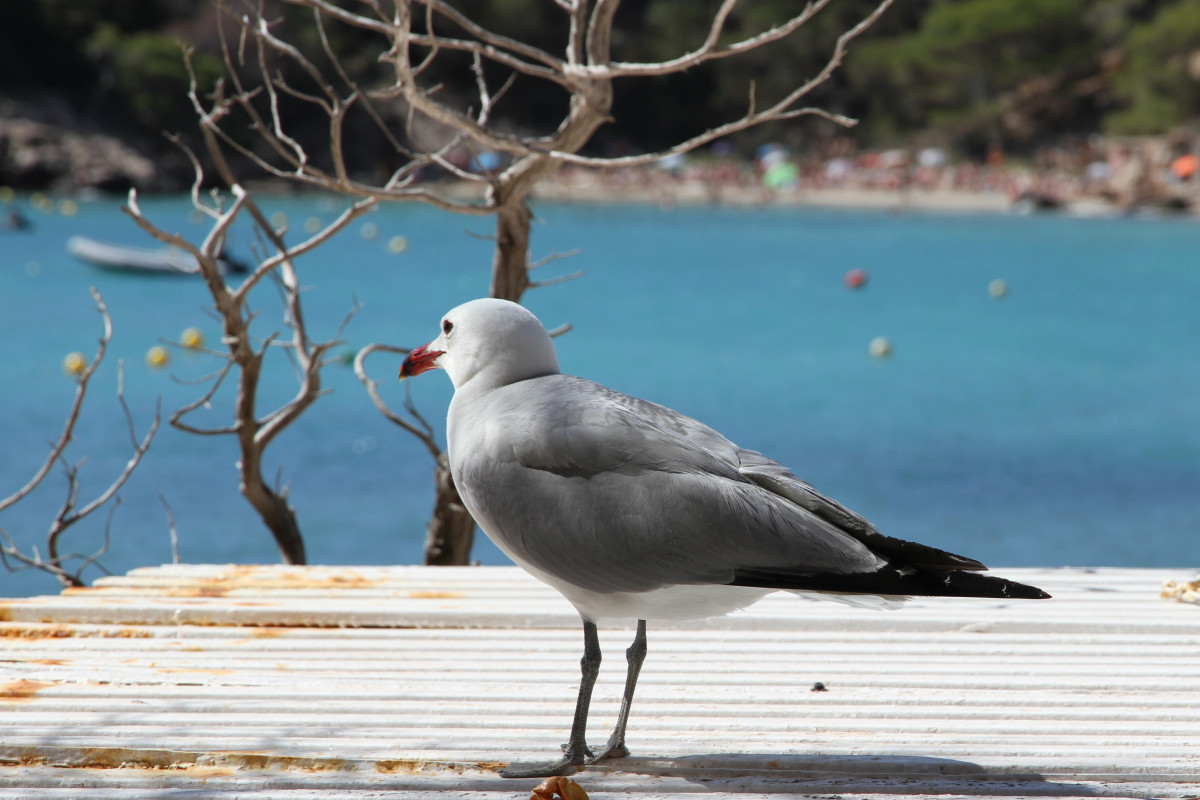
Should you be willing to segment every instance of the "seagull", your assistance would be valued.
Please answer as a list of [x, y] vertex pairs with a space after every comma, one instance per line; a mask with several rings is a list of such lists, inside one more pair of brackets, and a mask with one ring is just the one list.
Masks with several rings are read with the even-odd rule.
[[[540, 777], [568, 774], [587, 764], [628, 755], [626, 729], [637, 679], [647, 651], [646, 621], [716, 616], [746, 607], [777, 589], [872, 607], [892, 607], [915, 595], [1038, 599], [1050, 596], [1034, 587], [979, 573], [987, 568], [976, 560], [882, 534], [867, 520], [821, 493], [776, 461], [737, 445], [704, 424], [661, 405], [623, 394], [586, 379], [561, 373], [553, 341], [537, 317], [517, 303], [487, 297], [462, 304], [444, 315], [438, 338], [409, 352], [400, 369], [400, 380], [440, 367], [455, 386], [447, 417], [447, 447], [453, 478], [465, 505], [485, 533], [514, 562], [561, 593], [581, 614], [584, 637], [581, 681], [569, 738], [559, 759], [543, 763], [508, 765], [504, 777]], [[617, 722], [604, 748], [594, 753], [584, 741], [591, 696], [601, 662], [597, 622], [636, 619], [636, 635], [627, 652], [627, 675]]]

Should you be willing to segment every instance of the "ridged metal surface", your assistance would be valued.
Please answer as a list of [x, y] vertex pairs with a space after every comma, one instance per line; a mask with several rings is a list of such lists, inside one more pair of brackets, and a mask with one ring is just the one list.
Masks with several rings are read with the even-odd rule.
[[[219, 796], [253, 791], [255, 798], [525, 797], [534, 781], [504, 781], [491, 771], [502, 762], [552, 758], [569, 727], [582, 644], [577, 615], [557, 594], [512, 568], [334, 568], [179, 566], [142, 570], [57, 596], [0, 601], [0, 798], [121, 797]], [[898, 611], [875, 612], [777, 594], [745, 612], [701, 623], [650, 627], [650, 647], [630, 725], [631, 758], [574, 776], [594, 797], [844, 795], [859, 797], [1200, 796], [1200, 606], [1159, 598], [1163, 580], [1191, 578], [1189, 570], [1008, 570], [1003, 575], [1040, 586], [1056, 596], [1048, 601], [917, 599]], [[593, 707], [590, 739], [599, 745], [616, 714], [630, 630], [607, 628], [600, 635], [606, 658]]]

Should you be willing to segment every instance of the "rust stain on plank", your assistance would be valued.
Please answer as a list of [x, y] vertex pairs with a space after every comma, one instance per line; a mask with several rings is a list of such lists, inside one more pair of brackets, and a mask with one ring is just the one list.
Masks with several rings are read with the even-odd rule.
[[112, 639], [153, 638], [152, 632], [134, 626], [108, 627], [99, 627], [83, 629], [67, 624], [43, 622], [39, 623], [17, 624], [0, 627], [0, 639], [26, 639], [30, 640], [47, 639], [61, 639], [79, 637], [88, 637]]
[[5, 747], [0, 744], [0, 762], [25, 766], [49, 766], [82, 769], [128, 769], [165, 770], [220, 774], [235, 770], [271, 770], [313, 772], [341, 772], [352, 771], [368, 765], [348, 759], [335, 757], [285, 756], [258, 751], [224, 751], [200, 752], [183, 750], [89, 747], [53, 748], [29, 747]]
[[0, 638], [35, 639], [62, 638], [69, 638], [76, 635], [75, 629], [71, 626], [58, 624], [31, 624], [0, 628]]
[[509, 762], [473, 762], [467, 763], [451, 762], [417, 759], [387, 759], [374, 762], [374, 766], [377, 772], [385, 774], [422, 774], [435, 773], [442, 774], [450, 772], [459, 773], [479, 770], [495, 772], [507, 766]]
[[24, 679], [20, 679], [0, 685], [0, 702], [11, 703], [25, 702], [33, 699], [36, 694], [43, 689], [56, 685], [50, 682], [33, 681]]
[[[258, 565], [231, 565], [224, 573], [185, 578], [171, 583], [136, 587], [137, 594], [146, 597], [152, 596], [184, 598], [224, 598], [238, 592], [260, 592], [264, 591], [329, 589], [338, 590], [362, 590], [376, 588], [388, 582], [384, 579], [367, 577], [351, 569], [332, 573], [326, 570], [317, 573], [301, 568], [283, 570], [265, 569]], [[104, 598], [105, 602], [121, 602], [121, 597], [129, 589], [106, 583], [88, 587], [67, 587], [62, 592], [62, 596], [88, 596]]]

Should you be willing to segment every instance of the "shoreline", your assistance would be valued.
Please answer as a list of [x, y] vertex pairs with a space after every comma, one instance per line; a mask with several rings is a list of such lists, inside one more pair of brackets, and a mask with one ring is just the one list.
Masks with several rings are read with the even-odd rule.
[[712, 187], [701, 184], [674, 186], [665, 189], [657, 187], [632, 187], [616, 190], [609, 188], [556, 185], [552, 183], [536, 189], [531, 198], [537, 201], [571, 202], [604, 205], [650, 205], [668, 208], [674, 206], [723, 206], [741, 208], [827, 208], [894, 211], [917, 210], [971, 213], [988, 212], [1008, 213], [1014, 205], [1002, 194], [944, 190], [906, 190], [835, 188], [808, 188], [785, 194], [770, 194], [760, 190], [737, 187]]
[[[576, 180], [555, 175], [539, 184], [528, 197], [532, 203], [565, 203], [602, 206], [647, 206], [668, 210], [677, 207], [816, 209], [967, 214], [1062, 215], [1080, 217], [1113, 217], [1139, 215], [1200, 219], [1200, 205], [1180, 208], [1147, 204], [1125, 206], [1099, 196], [1080, 196], [1050, 203], [1035, 195], [1013, 200], [1008, 193], [993, 190], [914, 186], [903, 188], [856, 186], [803, 186], [787, 192], [771, 191], [749, 185], [699, 181], [670, 181], [615, 184], [601, 180]], [[120, 199], [120, 195], [92, 190], [69, 192], [16, 192], [5, 186], [0, 195], [0, 210], [9, 215], [32, 211], [47, 213], [104, 198]], [[423, 187], [456, 201], [483, 201], [489, 184], [455, 180], [423, 183]], [[292, 184], [281, 181], [250, 181], [243, 183], [252, 193], [271, 196], [301, 196], [322, 191], [297, 191]], [[11, 220], [0, 228], [19, 227]], [[158, 195], [181, 195], [185, 192], [154, 193]], [[27, 214], [30, 223], [37, 217]]]
[[[1001, 152], [982, 163], [952, 159], [942, 149], [859, 151], [847, 141], [793, 155], [781, 145], [771, 145], [752, 160], [691, 154], [668, 157], [650, 165], [593, 167], [565, 161], [531, 190], [531, 200], [613, 205], [815, 208], [982, 213], [1061, 213], [1077, 216], [1115, 216], [1147, 213], [1191, 218], [1200, 216], [1200, 178], [1195, 169], [1195, 156], [1186, 166], [1166, 139], [1113, 140], [1100, 146], [1050, 148], [1038, 154], [1035, 163], [1006, 162]], [[121, 197], [130, 186], [156, 196], [188, 192], [194, 175], [179, 165], [140, 151], [135, 144], [98, 132], [76, 130], [11, 113], [0, 117], [0, 138], [10, 152], [0, 160], [0, 211], [20, 211], [13, 203], [19, 193], [31, 201], [46, 197], [84, 202], [97, 197]], [[466, 151], [455, 153], [454, 167], [423, 169], [411, 186], [461, 201], [482, 202], [491, 185], [512, 162], [500, 156], [486, 174]], [[262, 194], [293, 195], [306, 191], [282, 179], [247, 174], [241, 184]], [[366, 187], [383, 178], [362, 176]]]
[[[552, 177], [537, 187], [530, 195], [530, 201], [595, 205], [638, 205], [670, 209], [678, 206], [751, 209], [755, 208], [859, 210], [901, 213], [910, 212], [961, 214], [991, 213], [1023, 215], [1058, 215], [1084, 217], [1114, 217], [1141, 214], [1200, 219], [1200, 209], [1176, 209], [1145, 205], [1128, 208], [1100, 197], [1084, 196], [1048, 205], [1041, 205], [1036, 198], [1022, 198], [1014, 201], [1005, 192], [940, 188], [914, 187], [903, 189], [867, 187], [803, 187], [788, 193], [770, 192], [740, 185], [715, 185], [698, 182], [627, 185], [616, 187], [599, 182], [566, 182]], [[457, 181], [447, 194], [459, 199], [482, 198], [482, 193], [472, 184]]]

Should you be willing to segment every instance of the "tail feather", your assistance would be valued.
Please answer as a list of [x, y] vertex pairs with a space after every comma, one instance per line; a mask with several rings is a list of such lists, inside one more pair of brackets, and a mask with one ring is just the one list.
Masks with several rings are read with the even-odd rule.
[[914, 596], [941, 596], [1028, 599], [1046, 599], [1051, 595], [1038, 588], [1002, 578], [963, 570], [930, 570], [888, 565], [875, 572], [846, 574], [826, 573], [805, 574], [799, 571], [780, 569], [755, 569], [737, 570], [729, 585], [774, 589], [879, 595]]

